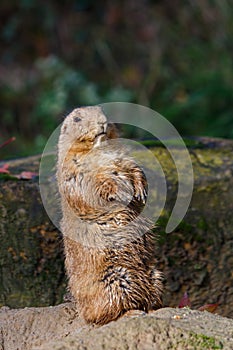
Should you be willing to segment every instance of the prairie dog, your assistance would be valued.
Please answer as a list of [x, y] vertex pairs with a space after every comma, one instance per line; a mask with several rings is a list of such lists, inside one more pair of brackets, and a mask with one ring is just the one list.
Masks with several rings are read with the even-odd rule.
[[147, 197], [147, 184], [145, 176], [142, 170], [117, 141], [117, 133], [113, 126], [107, 123], [107, 119], [99, 106], [76, 108], [67, 116], [63, 123], [58, 144], [58, 153], [57, 174], [58, 186], [61, 197], [62, 214], [61, 227], [64, 236], [65, 264], [69, 280], [69, 289], [75, 300], [81, 316], [89, 323], [102, 325], [118, 318], [129, 310], [142, 310], [146, 312], [161, 307], [161, 298], [162, 290], [161, 273], [155, 268], [154, 243], [150, 222], [140, 214]]

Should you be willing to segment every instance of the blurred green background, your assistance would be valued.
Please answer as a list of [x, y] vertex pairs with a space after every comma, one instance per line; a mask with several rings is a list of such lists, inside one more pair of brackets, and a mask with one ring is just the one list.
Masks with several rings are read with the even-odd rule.
[[134, 102], [148, 106], [160, 113], [172, 122], [182, 136], [201, 135], [233, 138], [233, 71], [232, 67], [233, 37], [233, 2], [229, 0], [178, 0], [148, 1], [144, 0], [110, 1], [73, 0], [69, 1], [23, 0], [1, 0], [0, 15], [1, 54], [0, 59], [0, 99], [1, 103], [0, 128], [0, 144], [15, 135], [16, 140], [8, 146], [0, 148], [0, 159], [12, 158], [41, 152], [49, 135], [62, 120], [64, 116], [76, 106], [116, 101]]

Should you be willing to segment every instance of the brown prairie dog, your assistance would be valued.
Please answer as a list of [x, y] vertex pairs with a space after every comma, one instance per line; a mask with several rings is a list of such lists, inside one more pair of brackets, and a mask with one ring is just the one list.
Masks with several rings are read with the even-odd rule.
[[150, 229], [151, 225], [140, 213], [145, 203], [147, 195], [147, 183], [142, 170], [115, 139], [117, 135], [113, 126], [107, 124], [107, 120], [101, 108], [95, 106], [89, 107], [77, 108], [67, 116], [62, 125], [58, 146], [57, 180], [61, 197], [62, 213], [61, 229], [64, 235], [65, 263], [69, 281], [69, 289], [76, 301], [80, 314], [87, 322], [101, 325], [116, 319], [130, 310], [143, 310], [147, 312], [161, 307], [161, 296], [162, 290], [161, 273], [155, 269], [154, 242]]

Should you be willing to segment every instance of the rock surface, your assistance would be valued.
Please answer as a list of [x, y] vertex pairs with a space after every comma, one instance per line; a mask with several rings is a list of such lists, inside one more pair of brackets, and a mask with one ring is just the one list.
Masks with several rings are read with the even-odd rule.
[[129, 349], [147, 350], [154, 349], [164, 350], [171, 349], [183, 350], [184, 349], [233, 349], [233, 320], [215, 315], [205, 312], [196, 311], [185, 308], [181, 309], [164, 308], [143, 316], [126, 316], [114, 322], [99, 328], [93, 328], [84, 324], [79, 318], [72, 303], [67, 303], [55, 307], [35, 308], [28, 308], [16, 310], [11, 310], [5, 307], [0, 310], [0, 323], [1, 327], [0, 342], [0, 349], [3, 350], [53, 350], [118, 349], [118, 350]]

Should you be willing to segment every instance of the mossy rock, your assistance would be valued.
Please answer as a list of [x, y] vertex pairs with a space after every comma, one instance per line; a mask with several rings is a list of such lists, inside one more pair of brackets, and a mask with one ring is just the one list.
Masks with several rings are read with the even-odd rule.
[[[159, 145], [151, 145], [151, 149], [163, 168], [168, 184], [168, 197], [163, 215], [159, 220], [156, 231], [158, 235], [158, 249], [156, 253], [159, 267], [164, 273], [166, 282], [164, 297], [164, 305], [173, 307], [178, 305], [183, 294], [187, 289], [194, 308], [210, 303], [219, 302], [218, 313], [225, 316], [233, 317], [233, 276], [232, 272], [233, 262], [233, 200], [233, 141], [203, 138], [191, 143], [189, 148], [194, 170], [194, 191], [190, 207], [185, 217], [179, 226], [171, 233], [164, 233], [167, 220], [176, 200], [177, 186], [176, 168], [167, 150]], [[0, 183], [0, 235], [1, 243], [0, 304], [16, 307], [26, 306], [51, 305], [61, 302], [65, 290], [66, 282], [63, 263], [62, 240], [59, 231], [52, 225], [42, 205], [37, 178], [30, 180], [16, 180], [8, 176], [1, 178]], [[11, 174], [15, 174], [27, 170], [38, 172], [40, 156], [8, 161]]]
[[160, 228], [165, 227], [170, 212], [174, 203], [176, 188], [176, 181], [174, 165], [166, 154], [166, 149], [154, 150], [156, 155], [159, 154], [160, 164], [166, 163], [164, 167], [170, 182], [172, 194], [167, 204], [165, 215], [160, 219], [161, 225], [158, 229], [160, 248], [158, 254], [160, 267], [164, 272], [167, 282], [164, 297], [164, 305], [177, 306], [184, 292], [188, 291], [193, 307], [197, 308], [206, 303], [219, 303], [218, 313], [226, 316], [233, 317], [233, 276], [232, 272], [233, 264], [233, 200], [233, 141], [203, 138], [198, 140], [202, 147], [189, 148], [194, 170], [194, 189], [191, 203], [188, 211], [184, 219], [174, 232], [167, 234]]
[[28, 306], [32, 305], [36, 306], [54, 304], [61, 302], [65, 289], [65, 282], [62, 241], [60, 232], [53, 227], [43, 207], [39, 190], [38, 178], [27, 180], [19, 180], [13, 176], [23, 171], [38, 172], [40, 157], [31, 157], [29, 158], [9, 161], [10, 176], [6, 174], [0, 179], [0, 238], [1, 242], [0, 265], [0, 304], [15, 307]]

